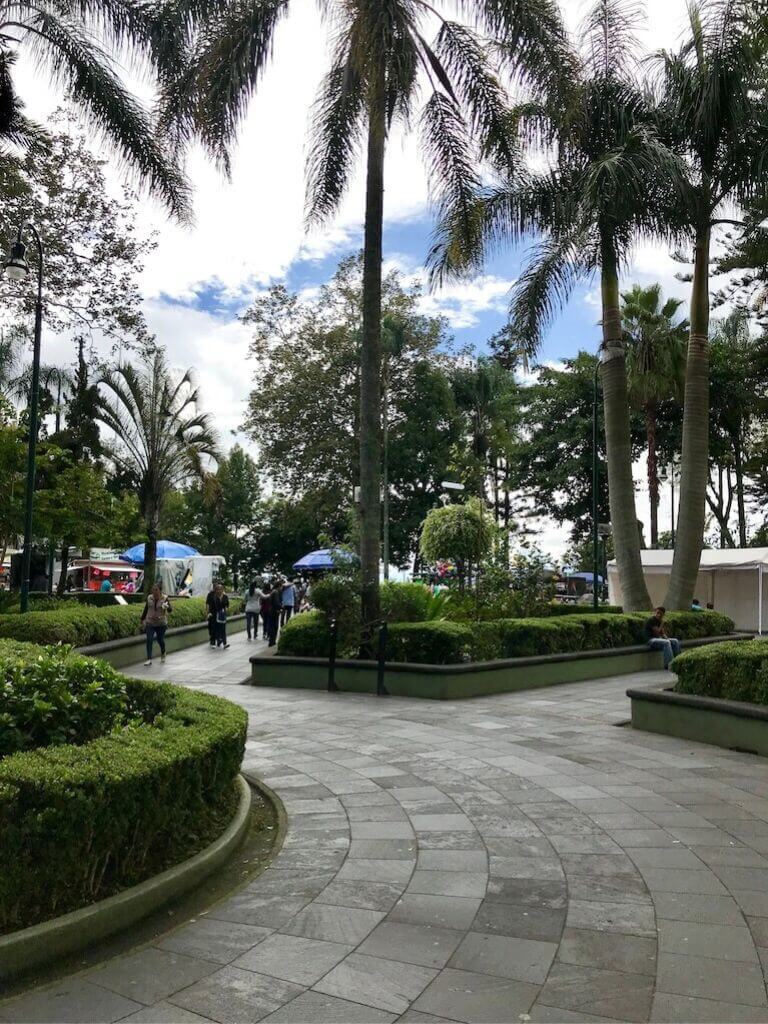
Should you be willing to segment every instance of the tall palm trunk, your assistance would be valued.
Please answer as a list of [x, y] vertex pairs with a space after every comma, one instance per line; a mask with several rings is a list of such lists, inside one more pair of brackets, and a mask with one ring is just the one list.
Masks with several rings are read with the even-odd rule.
[[60, 576], [56, 588], [56, 595], [63, 596], [66, 590], [66, 585], [68, 569], [69, 555], [69, 544], [65, 539], [61, 546], [61, 567]]
[[709, 294], [708, 289], [710, 238], [710, 227], [708, 223], [697, 231], [690, 314], [690, 333], [687, 356], [682, 441], [680, 494], [674, 558], [666, 603], [671, 609], [688, 609], [691, 604], [698, 574], [703, 542], [708, 474], [709, 400]]
[[147, 538], [145, 542], [144, 573], [143, 589], [145, 594], [149, 594], [155, 582], [156, 575], [158, 529], [158, 512], [156, 506], [152, 505], [148, 511], [146, 523], [147, 529]]
[[360, 551], [362, 575], [362, 622], [372, 622], [380, 617], [379, 574], [381, 538], [380, 486], [381, 482], [381, 376], [382, 342], [381, 337], [384, 165], [386, 134], [386, 112], [383, 77], [382, 73], [373, 92], [370, 105], [368, 134], [365, 224], [363, 262], [363, 312], [360, 383], [360, 450], [361, 520]]
[[656, 418], [657, 410], [655, 401], [648, 401], [644, 407], [648, 453], [647, 457], [647, 477], [650, 505], [650, 546], [654, 549], [658, 547], [658, 523], [659, 489], [656, 432]]
[[634, 492], [625, 351], [621, 321], [618, 274], [614, 252], [611, 246], [603, 255], [601, 277], [603, 332], [603, 346], [601, 360], [610, 509], [615, 551], [618, 567], [624, 607], [627, 611], [643, 610], [650, 606], [650, 599], [645, 582], [640, 555], [640, 542]]

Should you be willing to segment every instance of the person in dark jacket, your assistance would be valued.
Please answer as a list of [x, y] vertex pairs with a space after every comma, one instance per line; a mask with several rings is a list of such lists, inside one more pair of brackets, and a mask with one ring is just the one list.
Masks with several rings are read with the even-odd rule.
[[[211, 646], [221, 647], [226, 649], [230, 646], [227, 640], [226, 629], [227, 615], [229, 604], [229, 600], [222, 583], [216, 582], [206, 600], [208, 611], [209, 632]], [[211, 632], [211, 621], [214, 625]]]
[[270, 602], [268, 624], [268, 646], [272, 647], [276, 644], [282, 610], [282, 588], [278, 583], [273, 586], [270, 593]]

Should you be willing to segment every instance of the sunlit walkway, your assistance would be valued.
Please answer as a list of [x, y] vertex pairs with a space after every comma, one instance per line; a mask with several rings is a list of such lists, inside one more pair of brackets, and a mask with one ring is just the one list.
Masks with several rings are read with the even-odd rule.
[[337, 694], [256, 690], [242, 684], [254, 646], [238, 635], [227, 653], [198, 647], [136, 672], [198, 685], [242, 703], [251, 713], [245, 768], [279, 792], [289, 815], [289, 836], [273, 867], [208, 913], [150, 946], [0, 1006], [5, 1021], [279, 1022], [494, 1021], [768, 1021], [762, 959], [768, 957], [768, 891], [768, 762], [749, 756], [617, 728], [628, 716], [627, 686], [655, 684], [662, 676], [625, 677], [452, 704]]

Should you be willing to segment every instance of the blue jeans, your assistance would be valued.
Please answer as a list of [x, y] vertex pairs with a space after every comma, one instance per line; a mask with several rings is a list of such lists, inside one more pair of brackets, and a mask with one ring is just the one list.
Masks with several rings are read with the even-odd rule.
[[254, 639], [258, 639], [259, 613], [254, 611], [245, 611], [246, 619], [247, 635], [250, 640], [253, 631]]
[[649, 650], [661, 650], [663, 654], [664, 668], [668, 669], [671, 662], [675, 656], [680, 654], [681, 648], [679, 640], [674, 638], [660, 638], [651, 639], [648, 643]]
[[146, 628], [146, 646], [147, 660], [152, 660], [153, 642], [156, 637], [160, 649], [161, 655], [165, 655], [166, 651], [165, 641], [166, 625], [155, 625], [147, 623]]

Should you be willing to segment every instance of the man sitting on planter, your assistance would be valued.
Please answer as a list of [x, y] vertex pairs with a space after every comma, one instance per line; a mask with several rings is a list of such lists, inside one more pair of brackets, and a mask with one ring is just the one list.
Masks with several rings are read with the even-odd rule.
[[648, 646], [651, 650], [661, 650], [663, 654], [664, 668], [668, 669], [673, 658], [680, 653], [681, 649], [679, 639], [668, 637], [664, 623], [665, 609], [662, 605], [655, 609], [653, 614], [645, 623], [645, 633]]

